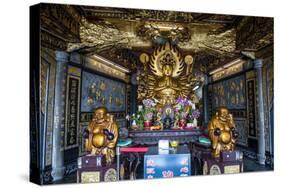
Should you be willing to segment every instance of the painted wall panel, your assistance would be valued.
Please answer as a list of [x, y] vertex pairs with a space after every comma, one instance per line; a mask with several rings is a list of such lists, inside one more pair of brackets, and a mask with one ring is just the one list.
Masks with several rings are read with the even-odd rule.
[[90, 73], [86, 72], [83, 72], [82, 77], [82, 89], [81, 108], [81, 112], [93, 112], [97, 107], [102, 106], [106, 106], [109, 112], [117, 112], [126, 111], [126, 84], [121, 82], [110, 79], [105, 77]]

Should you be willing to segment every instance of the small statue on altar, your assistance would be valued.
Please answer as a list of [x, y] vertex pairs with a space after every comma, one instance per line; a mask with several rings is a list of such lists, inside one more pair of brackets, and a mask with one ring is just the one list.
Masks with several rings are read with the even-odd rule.
[[179, 120], [179, 114], [176, 114], [175, 117], [174, 124], [173, 122], [173, 127], [171, 128], [175, 129], [178, 129], [179, 127], [179, 122], [180, 118]]
[[174, 117], [173, 111], [171, 107], [167, 106], [167, 108], [166, 106], [164, 112], [163, 125], [164, 129], [170, 129], [173, 123], [173, 115]]
[[162, 111], [160, 107], [160, 110], [159, 108], [156, 114], [156, 116], [155, 125], [159, 126], [162, 131], [163, 129], [162, 115]]
[[235, 149], [235, 145], [238, 134], [235, 127], [232, 114], [231, 115], [226, 107], [220, 107], [209, 123], [208, 128], [208, 134], [211, 140], [212, 154], [214, 158], [218, 158], [220, 154], [221, 151], [232, 151]]
[[84, 138], [86, 138], [85, 146], [86, 150], [86, 151], [91, 152], [91, 155], [104, 155], [106, 159], [107, 164], [111, 164], [113, 162], [115, 155], [115, 148], [118, 137], [118, 126], [116, 122], [113, 118], [113, 115], [110, 115], [105, 107], [98, 107], [95, 111], [93, 115], [93, 117], [87, 128], [84, 132]]

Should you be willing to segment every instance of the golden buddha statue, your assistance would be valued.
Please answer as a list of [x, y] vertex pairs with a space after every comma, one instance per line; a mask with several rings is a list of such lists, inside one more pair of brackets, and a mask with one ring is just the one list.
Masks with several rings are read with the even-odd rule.
[[118, 126], [116, 122], [114, 121], [113, 116], [108, 113], [107, 114], [107, 109], [104, 107], [100, 107], [95, 110], [93, 117], [87, 128], [86, 132], [87, 133], [83, 136], [86, 137], [86, 141], [85, 145], [86, 151], [91, 152], [92, 155], [105, 155], [107, 164], [111, 164], [115, 156], [115, 148], [118, 137]]
[[[140, 80], [142, 81], [139, 83], [138, 92], [138, 97], [140, 101], [146, 98], [152, 98], [157, 100], [162, 107], [167, 105], [171, 106], [175, 104], [176, 98], [181, 97], [185, 97], [189, 96], [192, 92], [195, 83], [194, 81], [195, 79], [192, 73], [192, 66], [193, 60], [192, 56], [188, 55], [183, 58], [177, 48], [169, 43], [165, 43], [167, 44], [158, 47], [151, 56], [145, 53], [141, 54], [140, 60], [144, 65], [144, 72], [140, 73], [139, 81]], [[184, 69], [186, 70], [184, 73]]]
[[156, 98], [160, 99], [160, 104], [171, 105], [175, 103], [176, 97], [180, 90], [180, 87], [179, 87], [177, 82], [173, 79], [172, 74], [173, 69], [172, 65], [168, 64], [166, 64], [162, 66], [163, 77], [159, 79], [157, 85], [156, 83], [155, 93]]
[[220, 107], [209, 123], [208, 128], [208, 134], [211, 140], [212, 154], [214, 158], [218, 158], [220, 154], [221, 151], [232, 151], [235, 149], [235, 145], [238, 134], [235, 128], [235, 124], [234, 123], [232, 113], [231, 115], [226, 107]]

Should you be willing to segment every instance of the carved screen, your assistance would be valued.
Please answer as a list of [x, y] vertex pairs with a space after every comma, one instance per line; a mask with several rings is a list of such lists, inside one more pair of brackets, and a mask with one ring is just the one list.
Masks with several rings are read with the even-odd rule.
[[246, 76], [242, 75], [236, 77], [218, 82], [213, 84], [212, 91], [212, 102], [213, 110], [218, 107], [221, 106], [225, 106], [230, 109], [245, 109], [246, 107], [245, 77]]
[[103, 106], [107, 107], [108, 111], [113, 112], [122, 112], [126, 111], [126, 84], [118, 81], [94, 74], [86, 72], [83, 72], [82, 79], [82, 87], [81, 92], [82, 90], [81, 101], [81, 112], [93, 112], [95, 108], [100, 107], [98, 106]]

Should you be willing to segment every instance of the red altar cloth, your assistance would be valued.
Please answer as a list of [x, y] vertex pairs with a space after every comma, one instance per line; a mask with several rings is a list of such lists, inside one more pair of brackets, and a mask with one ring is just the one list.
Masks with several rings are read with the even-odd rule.
[[120, 148], [120, 152], [125, 152], [123, 153], [130, 152], [143, 152], [144, 153], [148, 151], [148, 147], [130, 147], [126, 148]]

